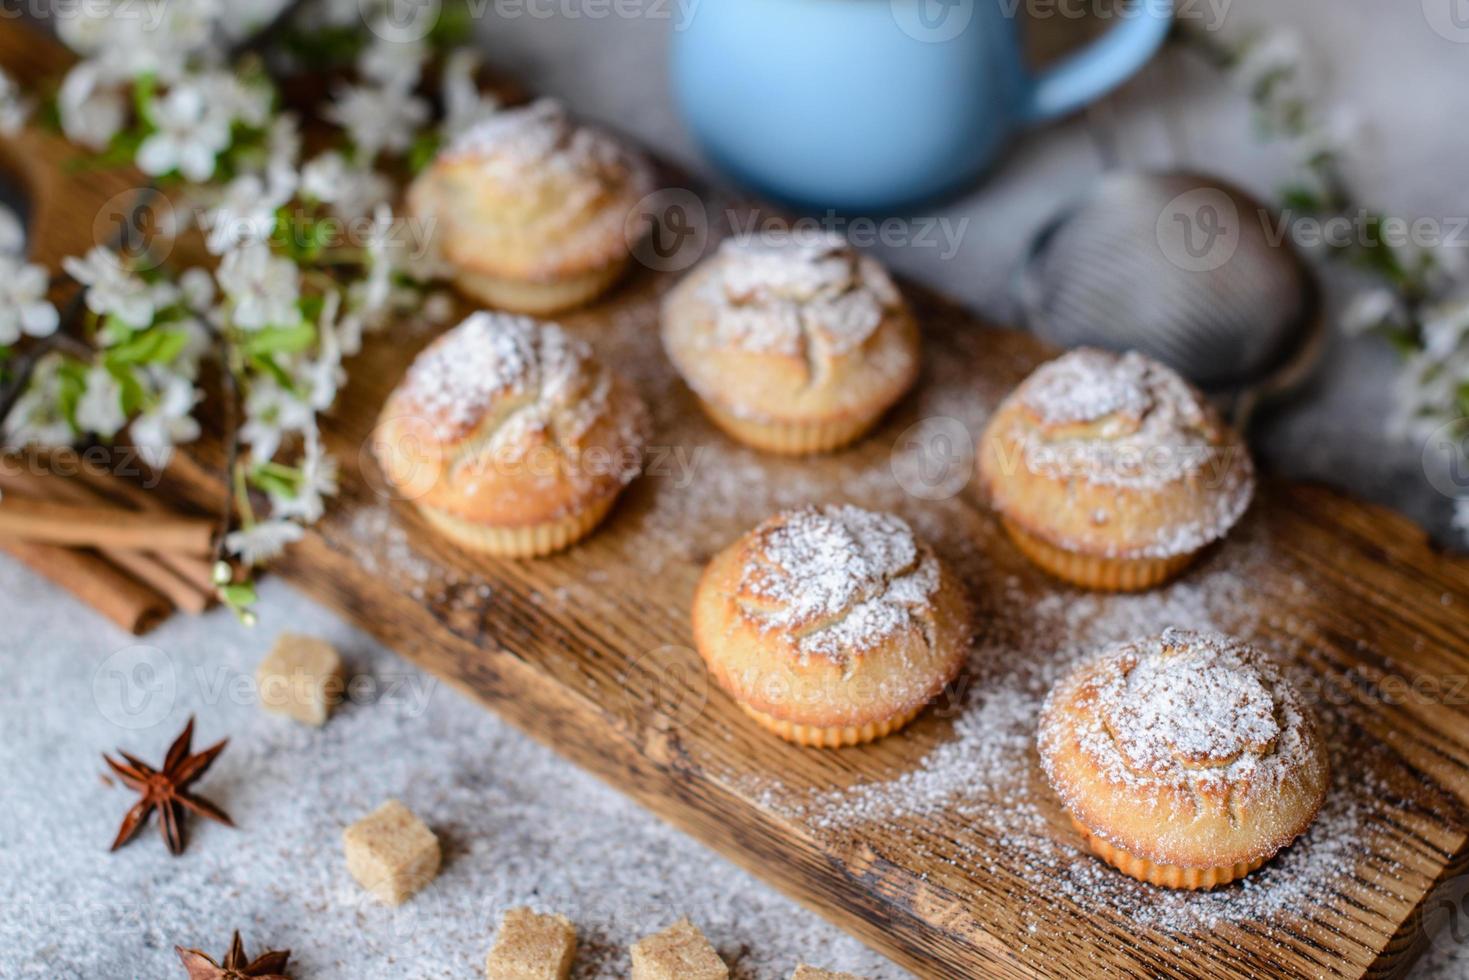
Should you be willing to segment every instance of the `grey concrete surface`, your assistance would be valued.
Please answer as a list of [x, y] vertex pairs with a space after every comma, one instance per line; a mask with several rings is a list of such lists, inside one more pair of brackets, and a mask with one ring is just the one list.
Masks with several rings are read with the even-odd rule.
[[[170, 949], [177, 942], [222, 954], [232, 929], [241, 927], [252, 950], [261, 942], [294, 949], [295, 975], [305, 978], [468, 977], [477, 975], [501, 909], [525, 902], [573, 916], [588, 941], [581, 977], [625, 975], [623, 944], [686, 913], [703, 925], [742, 977], [783, 978], [800, 958], [880, 979], [907, 975], [416, 670], [277, 582], [264, 587], [265, 628], [245, 632], [224, 612], [174, 621], [145, 641], [145, 650], [16, 565], [0, 560], [0, 604], [7, 627], [0, 641], [0, 882], [0, 977], [159, 978], [181, 975]], [[933, 213], [970, 221], [959, 254], [947, 260], [913, 249], [883, 256], [907, 274], [949, 291], [999, 322], [1013, 317], [1007, 282], [1030, 232], [1102, 171], [1090, 126], [1114, 133], [1126, 165], [1202, 164], [1267, 194], [1283, 168], [1278, 156], [1255, 147], [1240, 99], [1199, 66], [1168, 54], [1097, 112], [1029, 135], [986, 185]], [[1374, 135], [1363, 145], [1361, 178], [1376, 204], [1404, 213], [1445, 217], [1469, 213], [1469, 184], [1461, 178], [1469, 133], [1460, 123], [1469, 47], [1436, 35], [1416, 3], [1389, 6], [1369, 0], [1232, 0], [1226, 26], [1292, 21], [1314, 40], [1334, 94], [1355, 106]], [[552, 93], [702, 170], [674, 115], [665, 84], [663, 50], [672, 20], [561, 15], [487, 18], [480, 27], [484, 50], [536, 89]], [[1329, 481], [1394, 505], [1441, 529], [1448, 505], [1425, 485], [1416, 447], [1396, 445], [1381, 434], [1392, 356], [1370, 340], [1336, 341], [1320, 378], [1307, 392], [1262, 420], [1256, 437], [1267, 465], [1280, 473]], [[195, 823], [188, 854], [170, 860], [153, 830], [115, 856], [105, 850], [130, 797], [101, 783], [100, 752], [121, 746], [156, 759], [190, 712], [200, 716], [199, 746], [228, 733], [233, 742], [199, 790], [233, 813], [240, 830]], [[337, 836], [340, 828], [392, 794], [403, 798], [443, 836], [448, 854], [443, 878], [396, 914], [363, 901], [343, 869]], [[256, 706], [248, 682], [276, 627], [283, 625], [333, 638], [373, 686], [319, 733], [267, 715]], [[1469, 953], [1444, 935], [1414, 976], [1427, 980], [1469, 977]], [[1169, 119], [1187, 135], [1181, 148], [1166, 137]], [[148, 698], [118, 699], [141, 684]], [[538, 9], [583, 10], [575, 1]]]

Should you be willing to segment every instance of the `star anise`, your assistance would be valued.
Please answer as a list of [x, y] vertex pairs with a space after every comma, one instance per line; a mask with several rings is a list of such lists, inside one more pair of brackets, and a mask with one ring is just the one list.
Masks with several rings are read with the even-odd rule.
[[259, 978], [263, 980], [289, 980], [284, 973], [290, 955], [290, 951], [273, 951], [262, 954], [253, 961], [247, 961], [240, 934], [236, 929], [231, 946], [222, 963], [218, 963], [199, 950], [176, 946], [175, 950], [188, 973], [189, 980], [243, 980], [247, 978]]
[[114, 851], [132, 839], [142, 827], [154, 809], [158, 809], [160, 829], [170, 852], [176, 855], [183, 853], [185, 842], [183, 825], [185, 809], [233, 827], [233, 821], [215, 804], [188, 792], [189, 787], [204, 774], [227, 744], [227, 739], [197, 754], [190, 753], [195, 719], [191, 717], [186, 727], [170, 747], [161, 770], [156, 770], [126, 752], [118, 750], [126, 764], [121, 763], [104, 754], [104, 761], [124, 784], [143, 796], [127, 814], [111, 847]]

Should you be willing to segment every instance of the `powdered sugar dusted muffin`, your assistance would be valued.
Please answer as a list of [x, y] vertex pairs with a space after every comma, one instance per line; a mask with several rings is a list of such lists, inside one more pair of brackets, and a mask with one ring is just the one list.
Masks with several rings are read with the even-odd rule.
[[560, 103], [546, 99], [496, 114], [469, 129], [448, 145], [410, 188], [408, 203], [414, 218], [427, 222], [438, 257], [451, 268], [461, 292], [495, 307], [526, 313], [546, 314], [582, 304], [607, 289], [625, 269], [629, 256], [629, 219], [639, 201], [654, 189], [653, 173], [646, 160], [601, 131], [573, 123]]
[[967, 605], [955, 577], [901, 518], [848, 505], [792, 510], [770, 518], [713, 558], [703, 575], [694, 600], [693, 625], [696, 643], [714, 678], [763, 727], [797, 744], [830, 747], [857, 744], [879, 738], [906, 725], [954, 678], [965, 660], [971, 634]]
[[1225, 636], [1169, 628], [1161, 636], [1114, 645], [1064, 679], [1050, 693], [1042, 713], [1038, 741], [1043, 770], [1095, 853], [1131, 876], [1168, 888], [1206, 889], [1242, 878], [1303, 833], [1320, 809], [1329, 785], [1329, 760], [1310, 712], [1275, 664], [1248, 644]]
[[757, 448], [780, 453], [807, 453], [834, 450], [863, 436], [911, 386], [919, 369], [919, 335], [913, 316], [887, 273], [873, 260], [858, 255], [839, 235], [785, 233], [726, 240], [715, 255], [699, 266], [667, 295], [663, 313], [663, 338], [668, 354], [711, 418], [730, 435]]
[[1224, 536], [1246, 511], [1254, 491], [1254, 470], [1246, 445], [1196, 389], [1167, 367], [1140, 354], [1079, 349], [1041, 366], [1001, 404], [980, 440], [980, 481], [1014, 541], [1034, 562], [1060, 578], [1090, 588], [1126, 590], [1150, 588], [1179, 573], [1205, 546]]
[[561, 550], [591, 531], [608, 512], [621, 490], [640, 472], [650, 424], [646, 406], [627, 384], [598, 363], [589, 345], [568, 335], [560, 326], [523, 317], [482, 312], [473, 315], [429, 346], [415, 361], [384, 407], [373, 443], [387, 481], [414, 504], [438, 530], [465, 547], [509, 557], [530, 557]]

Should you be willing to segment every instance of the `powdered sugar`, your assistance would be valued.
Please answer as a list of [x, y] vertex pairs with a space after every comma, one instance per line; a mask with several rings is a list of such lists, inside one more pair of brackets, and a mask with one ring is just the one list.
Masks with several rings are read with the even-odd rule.
[[[1156, 630], [1159, 623], [1186, 623], [1199, 628], [1252, 635], [1260, 629], [1255, 564], [1280, 559], [1264, 542], [1237, 541], [1235, 562], [1156, 592], [1133, 595], [1049, 593], [1037, 601], [1013, 579], [995, 600], [1001, 608], [1025, 608], [1024, 616], [1006, 616], [985, 624], [969, 667], [958, 688], [931, 710], [951, 720], [952, 729], [922, 760], [881, 781], [866, 781], [812, 797], [788, 797], [777, 783], [757, 790], [766, 805], [842, 841], [880, 825], [883, 835], [919, 858], [942, 861], [969, 878], [1019, 874], [1024, 888], [1050, 901], [1022, 909], [1033, 930], [1064, 928], [1069, 915], [1127, 919], [1141, 929], [1190, 934], [1218, 931], [1238, 923], [1253, 931], [1272, 929], [1272, 920], [1290, 918], [1354, 885], [1358, 858], [1373, 833], [1384, 833], [1384, 801], [1391, 796], [1370, 760], [1382, 750], [1364, 746], [1348, 720], [1323, 707], [1327, 745], [1334, 751], [1335, 783], [1317, 819], [1300, 839], [1260, 870], [1235, 885], [1206, 894], [1172, 892], [1135, 882], [1068, 841], [1050, 790], [1044, 782], [1035, 748], [1037, 722], [1048, 690], [1101, 646]], [[935, 838], [927, 827], [955, 827], [955, 817], [969, 829], [957, 839]]]
[[1095, 349], [1079, 349], [1068, 353], [1041, 367], [1019, 388], [1019, 396], [1027, 407], [1048, 424], [1088, 423], [1106, 420], [1108, 416], [1124, 416], [1137, 421], [1154, 408], [1160, 393], [1184, 410], [1191, 402], [1186, 387], [1181, 389], [1175, 382], [1182, 382], [1172, 372], [1134, 351], [1119, 355]]
[[1101, 655], [1098, 675], [1091, 681], [1096, 691], [1096, 714], [1081, 738], [1085, 748], [1112, 778], [1122, 781], [1182, 783], [1203, 779], [1284, 778], [1281, 771], [1301, 763], [1303, 714], [1297, 696], [1272, 664], [1243, 642], [1223, 636], [1169, 628], [1162, 636], [1115, 645]]
[[705, 296], [713, 306], [715, 319], [714, 344], [758, 352], [800, 355], [809, 344], [832, 356], [858, 349], [880, 325], [886, 312], [902, 302], [888, 275], [873, 261], [860, 257], [839, 235], [804, 236], [767, 234], [727, 239], [721, 246]]
[[484, 422], [499, 399], [522, 403], [516, 415], [496, 420], [504, 423], [501, 441], [510, 436], [544, 429], [552, 412], [567, 413], [584, 428], [607, 404], [608, 376], [594, 365], [591, 348], [553, 323], [539, 323], [531, 318], [483, 311], [475, 313], [430, 346], [415, 360], [398, 392], [397, 412], [423, 416], [434, 424], [440, 439], [453, 442]]
[[897, 516], [846, 506], [803, 509], [780, 514], [752, 532], [747, 563], [740, 582], [741, 595], [762, 601], [744, 606], [744, 614], [768, 630], [781, 629], [796, 633], [803, 652], [839, 655], [868, 649], [913, 623], [915, 610], [924, 606], [939, 585], [938, 561], [920, 546], [908, 525]]
[[594, 177], [625, 173], [628, 168], [626, 153], [616, 141], [596, 129], [574, 124], [563, 104], [555, 100], [542, 98], [526, 106], [497, 112], [467, 130], [454, 140], [447, 151], [451, 156], [471, 155], [479, 159], [487, 173], [501, 179], [513, 179], [545, 170]]
[[1133, 351], [1120, 355], [1093, 349], [1074, 350], [1038, 368], [1013, 395], [1040, 423], [1023, 448], [1026, 465], [1032, 472], [1082, 477], [1093, 483], [1129, 487], [1157, 487], [1201, 473], [1212, 481], [1222, 477], [1209, 468], [1220, 461], [1226, 465], [1223, 477], [1240, 470], [1241, 484], [1252, 485], [1247, 457], [1236, 458], [1198, 393], [1172, 370]]

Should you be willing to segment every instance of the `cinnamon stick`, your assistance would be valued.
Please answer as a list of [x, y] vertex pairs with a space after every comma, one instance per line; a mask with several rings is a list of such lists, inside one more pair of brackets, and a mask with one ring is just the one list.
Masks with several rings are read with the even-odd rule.
[[135, 635], [141, 635], [163, 620], [172, 608], [163, 595], [136, 580], [94, 554], [83, 551], [22, 541], [5, 541], [0, 547], [35, 572], [47, 578], [123, 629]]
[[198, 556], [208, 555], [212, 548], [214, 529], [212, 522], [201, 519], [148, 514], [112, 506], [61, 504], [12, 497], [0, 502], [0, 536], [36, 542], [74, 546], [176, 552]]
[[[104, 558], [134, 575], [166, 596], [181, 610], [197, 614], [209, 608], [214, 602], [215, 592], [209, 561], [171, 553], [157, 554], [105, 548], [101, 553]], [[40, 499], [53, 498], [67, 503], [108, 502], [102, 490], [76, 479], [56, 475], [22, 471], [11, 474], [0, 469], [0, 490]], [[120, 487], [124, 485], [120, 479], [103, 477], [107, 481]]]
[[[172, 513], [170, 505], [148, 489], [120, 476], [97, 472], [84, 468], [78, 475], [78, 482], [99, 496], [109, 499], [121, 498], [145, 511], [160, 513]], [[211, 560], [193, 558], [177, 553], [164, 553], [156, 556], [162, 562], [213, 596], [212, 564]]]

